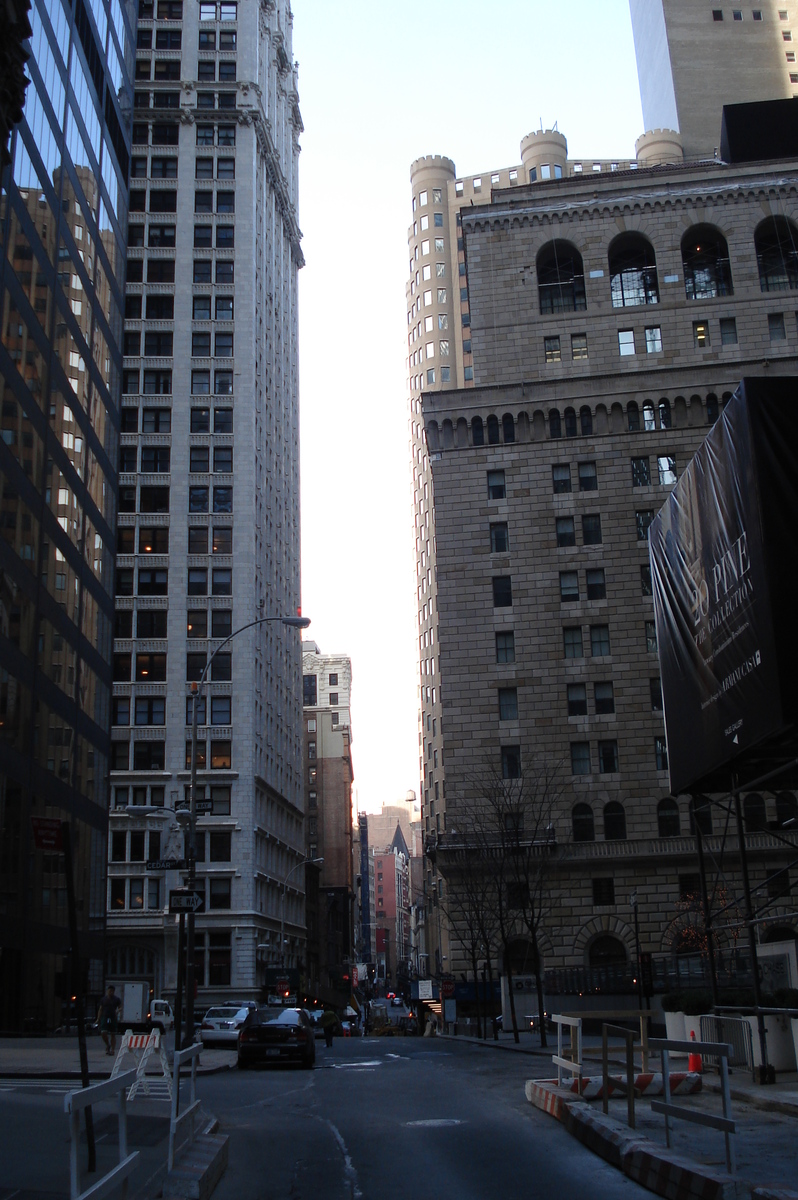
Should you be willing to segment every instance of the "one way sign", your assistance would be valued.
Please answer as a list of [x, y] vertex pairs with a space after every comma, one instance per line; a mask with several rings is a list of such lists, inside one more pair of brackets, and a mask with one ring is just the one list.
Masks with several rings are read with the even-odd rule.
[[200, 893], [188, 890], [172, 890], [169, 895], [169, 913], [192, 912], [196, 913], [204, 910], [204, 898]]

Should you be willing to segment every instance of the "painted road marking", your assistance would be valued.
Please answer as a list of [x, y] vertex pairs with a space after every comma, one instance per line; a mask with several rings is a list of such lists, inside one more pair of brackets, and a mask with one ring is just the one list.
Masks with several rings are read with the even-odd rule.
[[458, 1126], [463, 1124], [464, 1122], [458, 1119], [428, 1119], [424, 1120], [414, 1121], [405, 1123], [407, 1127], [440, 1128], [443, 1127]]

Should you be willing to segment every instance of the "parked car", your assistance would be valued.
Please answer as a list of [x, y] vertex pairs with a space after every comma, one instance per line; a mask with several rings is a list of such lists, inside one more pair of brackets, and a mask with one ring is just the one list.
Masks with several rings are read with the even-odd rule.
[[313, 1069], [316, 1053], [315, 1047], [314, 1024], [306, 1012], [298, 1008], [261, 1008], [248, 1013], [238, 1038], [238, 1068], [243, 1069], [259, 1064], [292, 1061], [298, 1062], [302, 1068]]
[[200, 1027], [200, 1036], [203, 1046], [220, 1046], [235, 1047], [238, 1043], [239, 1032], [243, 1026], [248, 1015], [252, 1010], [247, 1006], [220, 1006], [210, 1008], [206, 1011]]

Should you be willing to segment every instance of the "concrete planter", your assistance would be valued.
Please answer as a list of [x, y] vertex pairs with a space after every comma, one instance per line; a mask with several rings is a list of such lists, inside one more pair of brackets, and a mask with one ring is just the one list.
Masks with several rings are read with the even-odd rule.
[[695, 1033], [695, 1040], [701, 1041], [701, 1029], [700, 1025], [701, 1019], [701, 1015], [685, 1015], [684, 1018], [685, 1033], [684, 1034], [685, 1040], [690, 1040], [691, 1033]]
[[685, 1014], [680, 1011], [665, 1011], [664, 1014], [667, 1040], [685, 1041]]
[[794, 1054], [798, 1064], [798, 1019], [792, 1018], [790, 1022], [792, 1034]]
[[[798, 1057], [798, 1044], [796, 1030], [798, 1022], [785, 1017], [771, 1015], [765, 1017], [768, 1060], [777, 1072], [788, 1071], [795, 1071]], [[761, 1062], [757, 1018], [753, 1016], [745, 1017], [751, 1027], [754, 1063], [755, 1068], [761, 1066]]]

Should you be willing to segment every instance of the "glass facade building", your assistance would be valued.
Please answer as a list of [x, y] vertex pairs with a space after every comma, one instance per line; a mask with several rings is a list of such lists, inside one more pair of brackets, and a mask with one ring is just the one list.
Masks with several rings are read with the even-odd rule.
[[32, 815], [71, 821], [81, 953], [88, 967], [83, 986], [91, 996], [102, 988], [111, 703], [118, 434], [121, 377], [135, 9], [116, 0], [33, 0], [24, 117], [13, 132], [0, 200], [0, 375], [2, 379], [0, 461], [0, 1030], [44, 1029], [59, 1025], [70, 990], [66, 893], [63, 856], [36, 851], [32, 838]]

